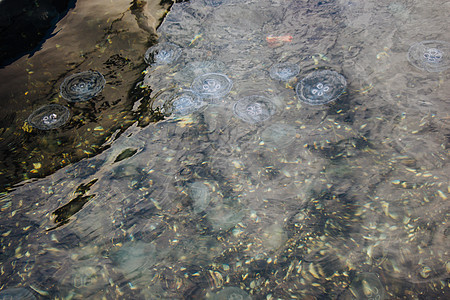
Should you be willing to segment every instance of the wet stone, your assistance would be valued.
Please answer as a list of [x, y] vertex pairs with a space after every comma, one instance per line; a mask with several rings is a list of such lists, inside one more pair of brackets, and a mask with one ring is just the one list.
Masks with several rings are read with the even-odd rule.
[[281, 149], [288, 147], [295, 139], [296, 133], [296, 128], [288, 124], [277, 123], [271, 125], [264, 130], [261, 135], [261, 138], [265, 145], [269, 147]]
[[254, 124], [262, 122], [268, 119], [276, 113], [276, 108], [270, 99], [265, 97], [256, 95], [245, 97], [236, 102], [234, 106], [234, 111], [235, 115], [245, 122]]
[[208, 73], [199, 76], [194, 80], [191, 87], [193, 92], [197, 94], [201, 97], [205, 97], [220, 98], [226, 95], [230, 92], [233, 85], [232, 81], [224, 74], [216, 73]]
[[60, 127], [66, 123], [70, 118], [70, 111], [67, 107], [57, 104], [51, 104], [42, 107], [34, 111], [28, 118], [28, 123], [32, 126], [38, 129], [43, 130], [47, 130], [54, 129]]
[[354, 279], [350, 287], [352, 294], [356, 296], [356, 299], [381, 300], [385, 299], [384, 298], [384, 287], [379, 279], [376, 274], [372, 273], [361, 273]]
[[168, 107], [169, 105], [168, 111], [172, 114], [178, 116], [182, 116], [190, 114], [196, 111], [207, 104], [201, 100], [198, 96], [191, 91], [187, 90], [176, 94], [169, 102]]
[[60, 95], [68, 101], [73, 102], [77, 102], [86, 101], [94, 97], [100, 93], [103, 89], [106, 83], [106, 82], [102, 74], [96, 71], [84, 71], [86, 72], [77, 73], [65, 78], [63, 82], [60, 87]]
[[300, 70], [299, 66], [294, 64], [286, 63], [279, 63], [272, 66], [269, 72], [271, 78], [275, 80], [286, 81], [288, 81], [298, 75]]
[[252, 299], [248, 293], [237, 287], [227, 287], [211, 296], [209, 299], [216, 300], [250, 300]]
[[296, 88], [297, 97], [303, 102], [312, 105], [322, 105], [336, 100], [344, 93], [347, 85], [346, 79], [340, 74], [334, 71], [326, 70], [322, 70], [320, 71], [314, 71], [300, 81]]
[[180, 47], [172, 43], [163, 43], [150, 47], [146, 52], [144, 58], [147, 64], [152, 65], [161, 65], [170, 64], [176, 61], [181, 55], [182, 51]]
[[407, 54], [407, 58], [410, 63], [418, 69], [430, 72], [440, 72], [445, 70], [450, 67], [450, 43], [442, 41], [436, 41], [432, 40], [430, 41], [426, 41], [418, 42], [412, 45], [411, 46]]
[[0, 300], [28, 300], [33, 300], [37, 298], [28, 290], [29, 289], [24, 288], [9, 288], [0, 291]]

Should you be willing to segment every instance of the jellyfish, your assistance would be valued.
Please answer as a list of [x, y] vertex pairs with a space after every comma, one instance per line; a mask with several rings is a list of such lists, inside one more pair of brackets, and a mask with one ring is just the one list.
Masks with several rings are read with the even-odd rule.
[[144, 59], [148, 65], [165, 65], [170, 64], [176, 61], [180, 56], [182, 51], [180, 47], [176, 44], [170, 43], [164, 42], [166, 43], [161, 43], [151, 47], [147, 50], [144, 56]]
[[102, 74], [96, 71], [84, 71], [86, 72], [77, 73], [70, 76], [66, 77], [60, 87], [60, 95], [68, 101], [73, 102], [79, 102], [86, 101], [94, 97], [100, 93], [103, 89], [106, 83], [106, 82]]
[[38, 129], [43, 130], [47, 130], [54, 129], [60, 127], [66, 123], [70, 118], [70, 111], [67, 107], [57, 104], [51, 104], [41, 107], [33, 112], [28, 118], [28, 123], [32, 126]]
[[196, 94], [189, 90], [186, 90], [176, 94], [168, 103], [170, 107], [169, 110], [173, 114], [177, 116], [182, 116], [190, 114], [197, 110], [206, 105], [206, 103], [201, 100]]
[[384, 287], [379, 279], [376, 274], [372, 273], [361, 273], [354, 279], [350, 287], [351, 291], [355, 295], [357, 299], [380, 300], [384, 300]]
[[294, 140], [296, 135], [296, 130], [294, 126], [287, 124], [277, 123], [271, 125], [264, 130], [261, 135], [261, 138], [265, 145], [269, 147], [281, 149], [288, 147]]
[[253, 124], [262, 122], [268, 119], [276, 113], [276, 108], [270, 99], [265, 97], [256, 95], [252, 95], [241, 99], [234, 104], [234, 111], [235, 115], [245, 122]]
[[113, 262], [117, 268], [125, 274], [125, 276], [129, 275], [134, 276], [140, 271], [146, 268], [154, 265], [157, 261], [157, 251], [155, 245], [153, 244], [140, 241], [133, 242], [129, 241], [123, 244], [118, 250], [112, 253], [110, 257]]
[[194, 182], [189, 185], [189, 195], [191, 198], [193, 202], [193, 206], [195, 214], [196, 213], [200, 213], [204, 211], [208, 206], [211, 200], [211, 197], [210, 192], [208, 187], [205, 183], [199, 182]]
[[12, 299], [31, 300], [35, 300], [36, 298], [28, 289], [20, 287], [21, 288], [8, 288], [1, 291], [0, 292], [0, 299]]
[[429, 40], [431, 41], [426, 41], [418, 42], [412, 45], [411, 46], [407, 54], [407, 58], [410, 63], [418, 69], [430, 72], [440, 72], [445, 70], [450, 67], [450, 59], [449, 55], [450, 51], [450, 43], [442, 41]]
[[224, 74], [216, 73], [207, 73], [196, 77], [191, 86], [192, 91], [197, 94], [201, 97], [206, 98], [204, 97], [220, 98], [226, 95], [230, 92], [233, 85], [232, 81]]
[[227, 2], [229, 0], [204, 0], [204, 1], [207, 6], [216, 7], [217, 7]]
[[271, 78], [275, 80], [286, 81], [288, 81], [298, 75], [300, 70], [299, 66], [294, 64], [286, 63], [279, 63], [272, 66], [269, 72]]
[[344, 93], [347, 85], [345, 78], [340, 74], [334, 71], [326, 70], [322, 70], [320, 71], [314, 71], [301, 80], [297, 85], [296, 89], [297, 97], [301, 101], [311, 105], [323, 105], [338, 99], [341, 94]]
[[211, 296], [209, 299], [216, 300], [250, 300], [252, 299], [248, 293], [237, 287], [225, 287], [225, 288]]

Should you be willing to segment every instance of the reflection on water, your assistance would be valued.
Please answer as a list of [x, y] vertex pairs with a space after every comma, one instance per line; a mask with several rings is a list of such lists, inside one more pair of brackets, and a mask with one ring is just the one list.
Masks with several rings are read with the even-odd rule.
[[[449, 41], [446, 18], [439, 6], [424, 2], [360, 1], [307, 2], [284, 0], [245, 1], [238, 0], [216, 1], [196, 0], [174, 4], [158, 30], [160, 41], [181, 46], [180, 56], [163, 64], [135, 65], [129, 73], [105, 72], [106, 85], [99, 100], [89, 100], [87, 106], [114, 99], [111, 82], [135, 82], [145, 67], [144, 76], [139, 85], [143, 93], [137, 104], [120, 108], [122, 113], [157, 111], [164, 120], [151, 123], [144, 117], [130, 120], [130, 127], [106, 141], [100, 154], [65, 167], [38, 181], [28, 182], [1, 197], [1, 272], [2, 292], [30, 292], [37, 297], [64, 298], [189, 299], [447, 299], [450, 295], [449, 227], [448, 106], [448, 71], [434, 72], [419, 69], [407, 60], [408, 49], [416, 42], [434, 40]], [[295, 88], [316, 72], [342, 76], [338, 93], [328, 97], [333, 87], [324, 79], [308, 87], [308, 96], [325, 102], [318, 106], [304, 103]], [[299, 74], [285, 82], [270, 75], [273, 65], [287, 62], [299, 67]], [[46, 135], [49, 144], [57, 142], [67, 148], [71, 144], [55, 135]], [[133, 46], [143, 63], [146, 39]], [[231, 81], [221, 95], [204, 97], [203, 92], [220, 90]], [[83, 58], [86, 66], [103, 51]], [[115, 111], [94, 112], [99, 120]], [[157, 52], [155, 58], [164, 61], [169, 53]], [[57, 134], [71, 131], [69, 122]]]

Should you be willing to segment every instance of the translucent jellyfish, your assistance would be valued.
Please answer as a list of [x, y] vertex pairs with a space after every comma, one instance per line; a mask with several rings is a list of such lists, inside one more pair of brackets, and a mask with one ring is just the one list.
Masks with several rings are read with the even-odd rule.
[[112, 253], [110, 257], [114, 264], [126, 275], [135, 274], [145, 268], [153, 266], [157, 260], [157, 251], [155, 245], [147, 243], [140, 241], [135, 242], [125, 242], [122, 247], [117, 250], [116, 252]]
[[442, 41], [429, 40], [431, 41], [424, 41], [413, 44], [409, 49], [407, 56], [408, 61], [414, 66], [419, 69], [424, 70], [430, 72], [440, 72], [445, 70], [450, 67], [450, 43]]
[[244, 216], [245, 211], [240, 208], [234, 208], [224, 205], [220, 205], [208, 210], [206, 215], [208, 220], [212, 226], [214, 231], [227, 231], [232, 228], [236, 226], [240, 222], [241, 222]]
[[227, 2], [229, 0], [204, 0], [204, 1], [207, 6], [216, 7], [217, 7]]
[[62, 97], [71, 102], [77, 102], [86, 101], [94, 97], [100, 93], [103, 89], [106, 83], [106, 82], [102, 74], [96, 71], [84, 71], [86, 72], [77, 73], [65, 78], [63, 82], [60, 87], [60, 93]]
[[281, 149], [285, 148], [291, 144], [295, 140], [296, 130], [292, 125], [284, 124], [280, 123], [276, 123], [271, 125], [265, 129], [262, 133], [261, 138], [266, 146]]
[[193, 206], [195, 214], [196, 213], [200, 213], [204, 211], [208, 206], [211, 200], [210, 192], [208, 187], [205, 183], [199, 182], [194, 182], [189, 185], [189, 195], [191, 198], [193, 202]]
[[193, 82], [191, 87], [194, 93], [197, 93], [199, 96], [204, 97], [221, 98], [229, 93], [233, 85], [232, 81], [224, 74], [216, 73], [207, 73], [197, 77]]
[[25, 300], [33, 300], [37, 298], [27, 289], [25, 288], [9, 288], [1, 291], [0, 292], [0, 299], [3, 300], [3, 299], [7, 300], [11, 299], [12, 300], [16, 299]]
[[41, 107], [33, 112], [28, 118], [28, 123], [32, 126], [38, 129], [43, 130], [47, 130], [54, 129], [60, 127], [66, 123], [70, 118], [70, 111], [67, 107], [57, 104], [51, 104]]
[[177, 116], [182, 116], [193, 113], [195, 111], [196, 111], [207, 104], [202, 101], [199, 97], [190, 90], [186, 90], [176, 94], [170, 101], [168, 110], [173, 114]]
[[149, 48], [146, 52], [144, 58], [147, 64], [152, 65], [159, 65], [170, 64], [176, 61], [180, 56], [182, 51], [180, 47], [172, 43], [161, 43], [156, 45]]
[[288, 81], [293, 78], [299, 74], [300, 68], [298, 65], [287, 63], [279, 63], [272, 66], [269, 72], [271, 78], [275, 80], [286, 81]]
[[239, 118], [248, 123], [259, 123], [268, 119], [276, 113], [276, 108], [270, 99], [265, 97], [256, 95], [252, 95], [241, 99], [234, 104], [234, 112]]
[[385, 299], [384, 298], [384, 287], [379, 279], [376, 274], [372, 273], [361, 273], [354, 279], [350, 287], [352, 292], [356, 297], [356, 299], [381, 300]]
[[210, 297], [210, 299], [217, 300], [250, 300], [252, 299], [248, 293], [237, 287], [227, 287], [216, 293]]
[[322, 105], [338, 99], [339, 96], [344, 93], [347, 85], [346, 79], [340, 74], [334, 71], [326, 70], [322, 70], [320, 71], [314, 71], [304, 78], [297, 84], [296, 91], [298, 97], [301, 101], [311, 105]]

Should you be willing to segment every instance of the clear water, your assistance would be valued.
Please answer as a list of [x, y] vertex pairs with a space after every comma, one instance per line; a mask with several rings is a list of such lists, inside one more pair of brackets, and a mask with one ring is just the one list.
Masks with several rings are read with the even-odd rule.
[[[29, 108], [22, 104], [14, 119], [19, 129], [30, 112], [48, 102], [67, 104], [58, 95], [59, 84], [74, 65], [81, 72], [97, 64], [95, 69], [105, 75], [106, 85], [99, 100], [69, 106], [76, 121], [42, 137], [31, 131], [42, 144], [62, 147], [62, 153], [69, 152], [76, 137], [99, 144], [97, 155], [63, 167], [45, 178], [26, 181], [3, 194], [1, 200], [0, 239], [2, 247], [0, 280], [2, 289], [23, 288], [37, 297], [56, 299], [247, 299], [247, 295], [253, 299], [446, 299], [450, 298], [449, 207], [449, 71], [433, 72], [419, 69], [408, 61], [408, 50], [414, 43], [431, 40], [450, 41], [447, 1], [336, 1], [244, 0], [212, 1], [199, 0], [174, 4], [157, 32], [161, 42], [175, 43], [184, 49], [178, 59], [170, 64], [148, 66], [143, 62], [149, 34], [156, 26], [149, 12], [157, 4], [147, 3], [145, 8], [132, 10], [100, 1], [77, 1], [77, 7], [60, 22], [63, 29], [35, 57], [20, 61], [2, 71], [11, 84], [10, 93], [20, 94], [19, 78], [10, 75], [36, 65], [27, 84]], [[169, 115], [163, 105], [181, 90], [190, 88], [196, 77], [206, 73], [224, 73], [233, 83], [230, 93], [185, 116]], [[298, 100], [294, 86], [313, 70], [331, 69], [346, 77], [347, 91], [332, 103], [311, 106]], [[254, 94], [271, 100], [276, 112], [262, 122], [243, 122], [233, 111], [235, 103]], [[298, 76], [286, 82], [270, 78], [270, 69], [275, 63], [288, 61], [301, 67]], [[76, 32], [86, 31], [96, 27], [101, 44], [85, 39], [79, 50], [66, 46]], [[130, 104], [125, 96], [134, 83], [149, 93]], [[39, 173], [51, 160], [37, 160], [30, 148], [29, 164]], [[48, 80], [54, 83], [48, 99], [37, 98]], [[117, 54], [131, 63], [118, 60], [109, 74], [107, 60]], [[148, 121], [159, 107], [166, 116], [159, 122]], [[25, 130], [18, 137], [25, 136], [21, 148], [32, 143]], [[126, 105], [110, 105], [119, 96]], [[106, 36], [101, 20], [111, 26]], [[95, 140], [100, 131], [109, 138]], [[12, 104], [23, 98], [8, 98]], [[111, 107], [99, 109], [107, 101]], [[122, 131], [115, 131], [122, 121]]]

